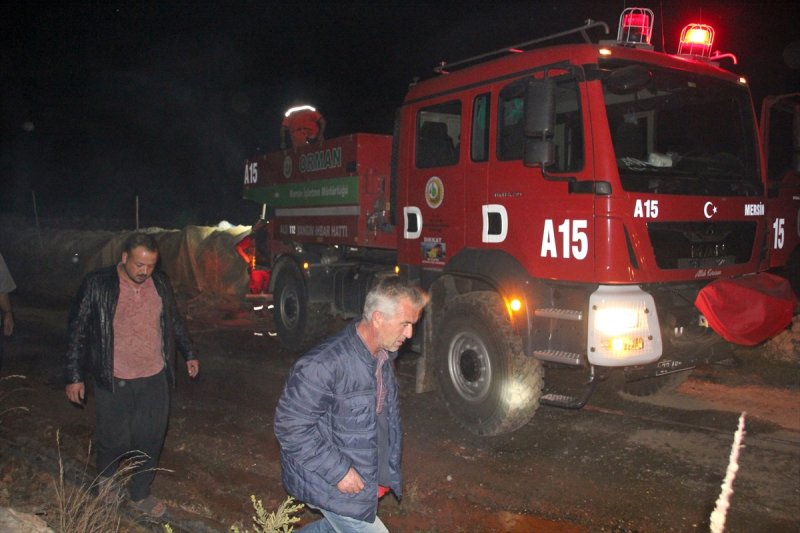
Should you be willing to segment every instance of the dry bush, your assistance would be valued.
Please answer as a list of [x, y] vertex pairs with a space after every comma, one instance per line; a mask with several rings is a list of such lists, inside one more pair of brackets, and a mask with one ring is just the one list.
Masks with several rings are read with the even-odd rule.
[[100, 474], [92, 478], [87, 472], [89, 452], [77, 484], [68, 483], [65, 479], [65, 472], [61, 455], [60, 432], [57, 432], [59, 474], [58, 479], [54, 481], [57, 509], [56, 519], [49, 525], [59, 533], [119, 533], [122, 520], [121, 508], [127, 497], [125, 486], [132, 476], [136, 474], [137, 468], [148, 458], [144, 453], [138, 453], [123, 460], [114, 474], [107, 477]]

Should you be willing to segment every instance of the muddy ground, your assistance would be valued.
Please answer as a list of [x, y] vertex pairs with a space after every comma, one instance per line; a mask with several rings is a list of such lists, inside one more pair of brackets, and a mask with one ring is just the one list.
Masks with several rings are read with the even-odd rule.
[[[641, 400], [620, 396], [605, 382], [582, 411], [569, 411], [542, 406], [530, 424], [513, 434], [491, 438], [476, 437], [456, 427], [435, 393], [413, 393], [414, 356], [404, 355], [396, 366], [403, 391], [405, 497], [400, 504], [390, 497], [383, 499], [379, 513], [392, 532], [595, 532], [661, 532], [708, 531], [708, 517], [719, 494], [739, 413], [747, 410], [747, 431], [727, 524], [729, 532], [800, 532], [800, 370], [797, 364], [766, 359], [764, 348], [739, 351], [742, 365], [701, 367], [675, 392]], [[271, 320], [256, 317], [237, 302], [219, 302], [211, 308], [196, 304], [186, 307], [194, 340], [201, 354], [201, 377], [192, 382], [182, 373], [173, 398], [171, 424], [160, 466], [172, 471], [158, 474], [152, 490], [171, 506], [167, 520], [179, 531], [226, 531], [234, 522], [250, 527], [251, 493], [272, 510], [287, 496], [281, 485], [277, 445], [272, 432], [274, 407], [288, 369], [299, 354], [284, 351], [270, 334]], [[53, 520], [54, 508], [52, 480], [57, 473], [56, 431], [60, 431], [62, 453], [69, 477], [83, 468], [93, 429], [93, 396], [84, 409], [71, 406], [63, 394], [61, 371], [67, 303], [17, 295], [17, 332], [8, 346], [2, 375], [21, 374], [27, 379], [0, 381], [0, 411], [19, 404], [29, 411], [10, 411], [0, 416], [0, 504]], [[159, 525], [140, 519], [130, 530], [159, 531]], [[568, 382], [576, 377], [548, 372], [548, 383]], [[303, 513], [303, 524], [316, 516]], [[25, 387], [9, 396], [10, 388]]]

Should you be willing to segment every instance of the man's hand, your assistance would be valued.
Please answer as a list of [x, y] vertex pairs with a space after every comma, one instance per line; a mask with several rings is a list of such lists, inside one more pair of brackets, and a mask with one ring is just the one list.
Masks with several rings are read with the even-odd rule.
[[191, 378], [196, 378], [199, 373], [199, 360], [196, 359], [187, 361], [186, 362], [188, 374]]
[[337, 484], [337, 488], [340, 492], [348, 494], [354, 494], [360, 492], [364, 489], [364, 483], [361, 477], [354, 468], [351, 467], [343, 478]]
[[66, 394], [70, 402], [80, 405], [82, 404], [85, 396], [85, 390], [84, 383], [72, 383], [67, 385], [66, 386]]

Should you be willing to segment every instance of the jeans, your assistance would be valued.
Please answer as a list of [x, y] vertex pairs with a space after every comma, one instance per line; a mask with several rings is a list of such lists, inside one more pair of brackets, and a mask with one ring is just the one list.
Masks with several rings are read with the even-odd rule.
[[298, 533], [388, 533], [388, 530], [379, 517], [376, 516], [375, 521], [371, 523], [343, 516], [323, 509], [319, 509], [324, 518], [307, 525], [295, 532]]
[[169, 411], [169, 390], [165, 370], [153, 376], [130, 380], [121, 380], [114, 377], [114, 392], [95, 387], [97, 425], [95, 431], [97, 454], [97, 470], [100, 475], [110, 477], [116, 472], [120, 459], [135, 451], [146, 453], [149, 458], [137, 468], [128, 485], [131, 500], [138, 501], [148, 496], [155, 473], [166, 434]]

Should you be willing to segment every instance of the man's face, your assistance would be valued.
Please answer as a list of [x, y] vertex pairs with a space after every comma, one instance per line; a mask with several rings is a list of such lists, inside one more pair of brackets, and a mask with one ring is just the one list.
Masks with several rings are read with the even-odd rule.
[[123, 268], [129, 279], [138, 284], [144, 283], [152, 274], [158, 259], [158, 253], [150, 250], [143, 246], [136, 246], [130, 253], [122, 252], [122, 260]]
[[404, 342], [413, 335], [413, 326], [418, 320], [422, 309], [414, 307], [408, 298], [401, 298], [397, 307], [397, 311], [394, 316], [387, 316], [377, 310], [377, 316], [376, 323], [378, 334], [378, 347], [391, 352], [397, 351]]

